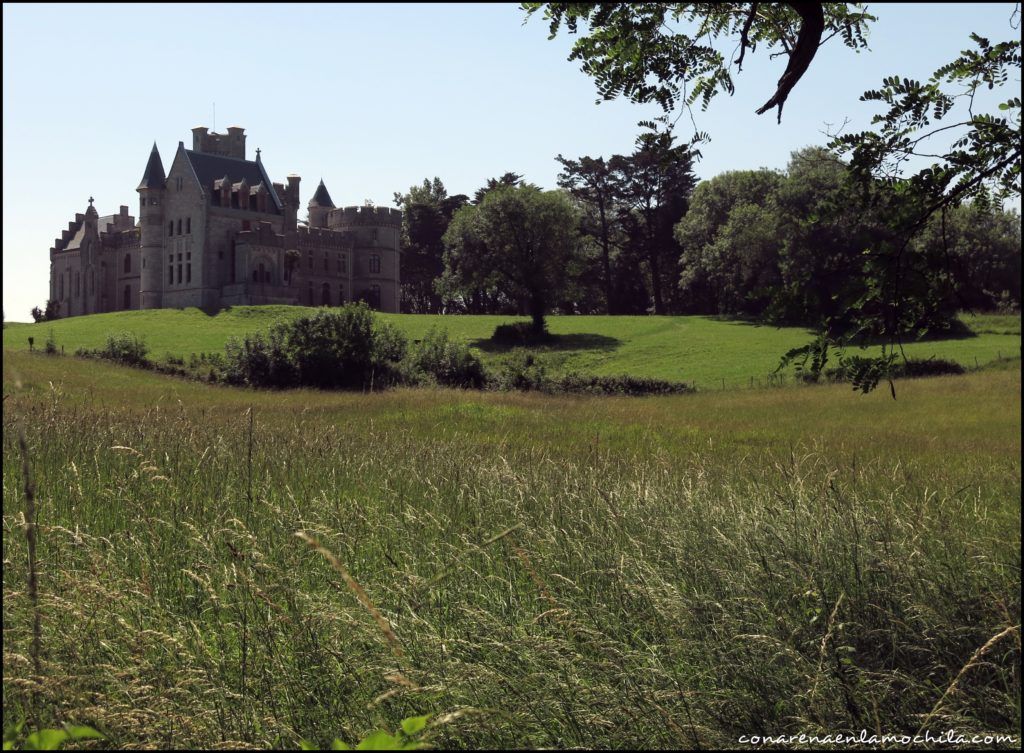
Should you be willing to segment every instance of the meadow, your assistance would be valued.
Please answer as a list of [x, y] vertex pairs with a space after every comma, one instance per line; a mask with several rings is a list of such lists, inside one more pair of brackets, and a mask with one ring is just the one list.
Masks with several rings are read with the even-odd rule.
[[[1020, 367], [900, 382], [896, 401], [884, 390], [861, 396], [842, 384], [714, 392], [678, 396], [605, 398], [421, 389], [365, 394], [298, 390], [270, 393], [202, 384], [75, 358], [4, 350], [4, 718], [49, 727], [65, 722], [95, 725], [114, 747], [295, 747], [301, 739], [350, 741], [416, 714], [432, 714], [427, 739], [440, 747], [734, 748], [741, 734], [1002, 732], [1020, 739], [1020, 464]], [[20, 432], [24, 432], [38, 524], [39, 649], [34, 649]], [[174, 348], [172, 337], [218, 338], [197, 328], [150, 337], [154, 352]], [[320, 541], [352, 580], [296, 535], [299, 531]], [[71, 346], [84, 319], [54, 324]], [[465, 322], [464, 337], [486, 336], [492, 323]], [[680, 331], [731, 325], [706, 321], [679, 323]], [[47, 326], [8, 328], [14, 341]], [[649, 321], [652, 344], [665, 321]]]
[[[558, 337], [554, 345], [540, 350], [553, 373], [570, 371], [611, 376], [623, 374], [692, 383], [700, 389], [759, 385], [776, 367], [782, 354], [811, 340], [809, 331], [798, 328], [781, 328], [695, 316], [551, 316], [548, 329]], [[4, 349], [28, 349], [28, 336], [34, 337], [35, 347], [42, 347], [52, 331], [55, 341], [69, 354], [80, 348], [100, 348], [110, 333], [131, 332], [144, 337], [153, 357], [162, 359], [169, 355], [187, 359], [193, 353], [222, 352], [228, 338], [267, 329], [274, 320], [291, 319], [318, 309], [290, 306], [234, 307], [211, 317], [197, 309], [116, 312], [35, 324], [11, 324], [4, 332]], [[1004, 358], [1020, 358], [1020, 314], [1010, 316], [988, 315], [964, 315], [962, 336], [906, 344], [907, 357], [952, 359], [971, 369]], [[500, 316], [447, 316], [380, 314], [381, 319], [394, 324], [412, 340], [421, 338], [431, 327], [441, 328], [479, 350], [486, 365], [501, 357], [505, 351], [492, 347], [488, 341], [496, 325], [526, 319]]]

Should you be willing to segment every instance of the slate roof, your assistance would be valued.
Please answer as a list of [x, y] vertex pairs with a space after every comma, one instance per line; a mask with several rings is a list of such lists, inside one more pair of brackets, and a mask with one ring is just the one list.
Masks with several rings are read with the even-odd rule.
[[215, 182], [227, 176], [232, 184], [245, 180], [250, 187], [263, 183], [274, 203], [274, 212], [279, 213], [282, 205], [271, 182], [260, 162], [251, 161], [188, 150], [184, 150], [194, 171], [204, 190], [211, 190]]
[[317, 189], [309, 204], [318, 204], [321, 207], [325, 207], [336, 208], [327, 190], [323, 180], [321, 180]]
[[162, 162], [155, 142], [154, 144], [145, 171], [143, 178], [138, 187], [139, 189], [148, 188], [163, 188], [166, 182], [166, 174], [163, 168]]

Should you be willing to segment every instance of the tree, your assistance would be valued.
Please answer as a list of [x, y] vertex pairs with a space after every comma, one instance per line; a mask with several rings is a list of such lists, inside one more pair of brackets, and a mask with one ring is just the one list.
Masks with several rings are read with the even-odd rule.
[[[846, 46], [856, 51], [867, 47], [864, 34], [875, 17], [867, 13], [863, 4], [798, 2], [786, 3], [546, 3], [522, 2], [528, 18], [543, 8], [543, 17], [549, 22], [550, 38], [554, 38], [563, 24], [572, 35], [585, 23], [588, 33], [575, 42], [569, 60], [581, 60], [583, 71], [594, 78], [603, 100], [623, 95], [637, 103], [656, 102], [669, 112], [681, 100], [690, 106], [699, 100], [705, 109], [718, 91], [734, 94], [733, 67], [740, 73], [747, 50], [753, 52], [760, 46], [768, 50], [771, 56], [788, 55], [788, 64], [772, 96], [757, 110], [758, 115], [777, 107], [779, 121], [787, 97], [809, 67], [819, 47], [838, 35]], [[738, 51], [735, 60], [729, 60], [724, 50]]]
[[513, 172], [507, 172], [499, 178], [492, 178], [488, 179], [484, 187], [480, 188], [474, 193], [473, 204], [479, 205], [488, 193], [498, 188], [509, 187], [517, 187], [523, 185], [523, 176]]
[[594, 212], [596, 221], [592, 224], [584, 223], [583, 232], [596, 240], [601, 250], [602, 279], [607, 313], [615, 312], [614, 289], [611, 261], [615, 234], [617, 205], [621, 199], [622, 189], [621, 179], [623, 157], [615, 155], [606, 163], [603, 157], [593, 158], [584, 155], [577, 160], [568, 160], [560, 154], [555, 159], [564, 167], [558, 178], [558, 185], [569, 192], [579, 201]]
[[301, 253], [296, 249], [287, 249], [284, 254], [284, 262], [285, 280], [290, 287], [294, 270], [297, 268], [301, 260]]
[[545, 192], [532, 185], [515, 186], [507, 185], [488, 190], [478, 205], [465, 206], [457, 211], [444, 237], [445, 251], [444, 257], [445, 271], [438, 288], [448, 297], [465, 295], [480, 287], [493, 286], [512, 299], [521, 301], [532, 320], [533, 331], [538, 335], [545, 331], [544, 316], [565, 291], [570, 263], [579, 249], [578, 216], [568, 197], [560, 192]]
[[59, 302], [52, 299], [47, 299], [44, 309], [40, 309], [38, 306], [31, 309], [30, 313], [35, 323], [50, 321], [54, 321], [58, 318], [59, 306]]
[[675, 144], [671, 130], [643, 133], [637, 139], [635, 152], [617, 162], [622, 207], [619, 218], [628, 236], [634, 253], [647, 267], [655, 314], [666, 314], [665, 290], [675, 291], [675, 265], [679, 257], [679, 248], [673, 236], [673, 228], [686, 212], [690, 195], [697, 181], [692, 169], [694, 158], [700, 153], [692, 152], [689, 144]]
[[402, 263], [402, 310], [412, 313], [440, 313], [442, 305], [441, 296], [435, 291], [434, 282], [443, 272], [443, 236], [455, 212], [468, 202], [468, 197], [461, 194], [449, 197], [441, 179], [436, 176], [432, 181], [425, 179], [421, 185], [411, 187], [406, 194], [395, 193], [394, 202], [404, 211], [401, 235]]

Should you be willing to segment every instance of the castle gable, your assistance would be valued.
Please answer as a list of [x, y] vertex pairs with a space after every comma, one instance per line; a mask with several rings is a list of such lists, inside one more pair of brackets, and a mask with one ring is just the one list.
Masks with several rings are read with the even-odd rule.
[[183, 150], [204, 191], [212, 191], [216, 181], [227, 177], [232, 185], [243, 181], [250, 187], [258, 186], [262, 181], [267, 188], [272, 204], [267, 210], [278, 215], [281, 211], [282, 204], [266, 174], [258, 162], [239, 159], [189, 150]]

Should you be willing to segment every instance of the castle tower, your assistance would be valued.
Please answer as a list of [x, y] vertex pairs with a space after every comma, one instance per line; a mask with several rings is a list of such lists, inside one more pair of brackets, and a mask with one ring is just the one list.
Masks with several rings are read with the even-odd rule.
[[308, 223], [309, 227], [314, 227], [323, 228], [327, 226], [327, 218], [328, 214], [331, 210], [336, 208], [330, 196], [322, 179], [320, 183], [308, 205]]
[[331, 210], [328, 215], [328, 225], [329, 229], [346, 232], [353, 241], [353, 254], [351, 267], [352, 298], [367, 300], [373, 308], [390, 312], [398, 312], [400, 304], [400, 236], [403, 213], [397, 209], [369, 206], [357, 207], [353, 206]]
[[140, 287], [141, 309], [161, 308], [162, 296], [163, 226], [163, 205], [166, 177], [155, 141], [142, 180], [137, 189], [140, 195], [140, 253], [142, 261]]

